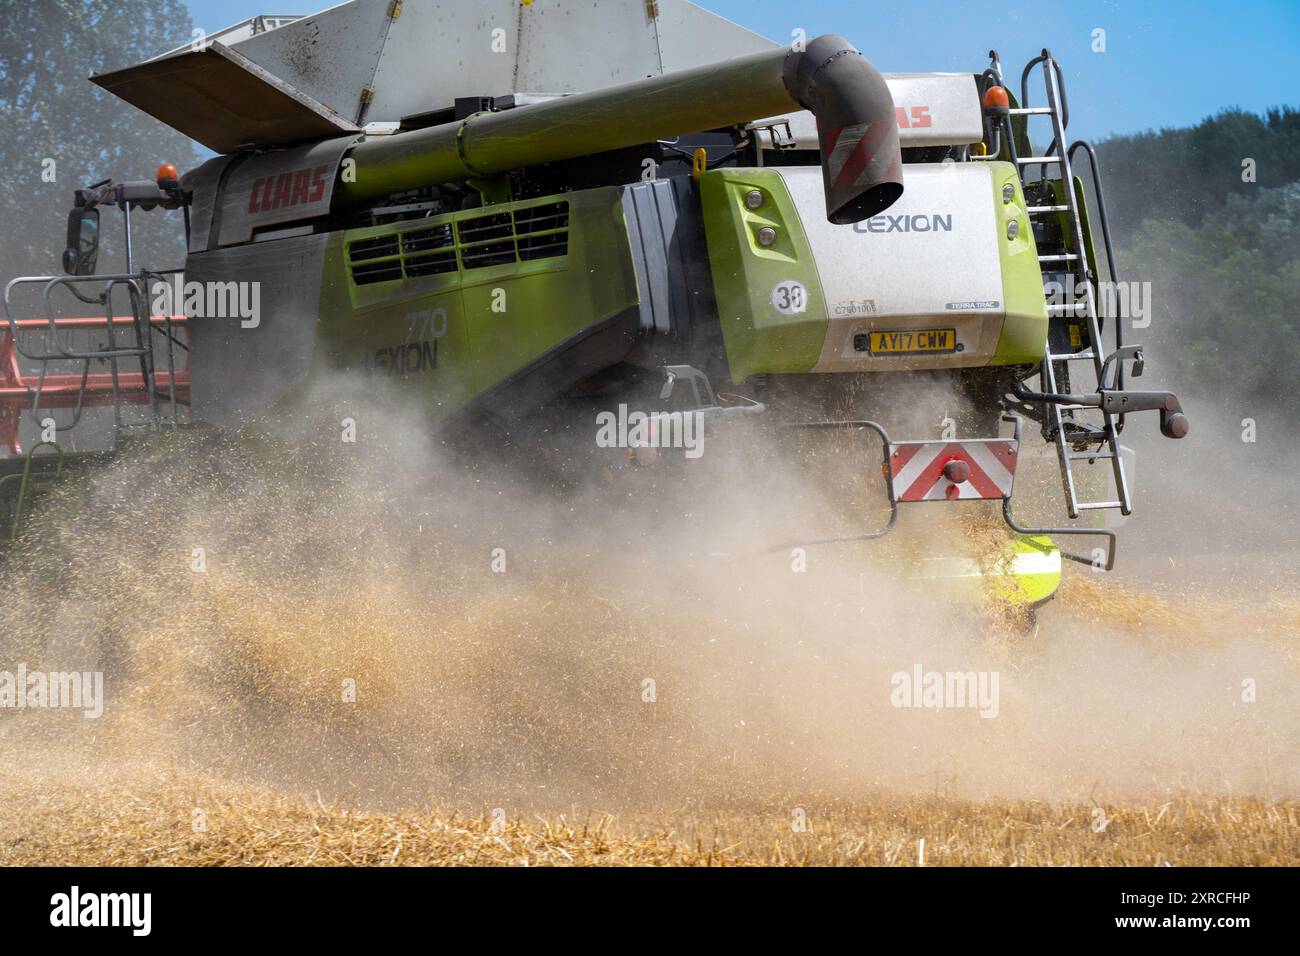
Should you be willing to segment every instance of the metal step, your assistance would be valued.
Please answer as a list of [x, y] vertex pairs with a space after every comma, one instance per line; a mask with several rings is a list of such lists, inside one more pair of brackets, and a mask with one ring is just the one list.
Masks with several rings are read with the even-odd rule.
[[1084, 459], [1091, 460], [1101, 458], [1109, 458], [1113, 457], [1113, 453], [1106, 451], [1076, 451], [1068, 453], [1068, 457], [1072, 459]]
[[1043, 255], [1038, 256], [1039, 263], [1048, 262], [1064, 262], [1077, 261], [1080, 257], [1074, 253]]
[[[1091, 449], [1076, 448], [1080, 445], [1099, 444], [1107, 442], [1108, 438], [1105, 430], [1101, 428], [1088, 427], [1087, 423], [1072, 419], [1063, 419], [1063, 424], [1067, 426], [1076, 426], [1072, 429], [1066, 428], [1064, 433], [1065, 441], [1072, 449], [1082, 451], [1091, 451]], [[1068, 450], [1064, 454], [1071, 454]], [[1091, 405], [1085, 408], [1093, 408]]]
[[1069, 211], [1070, 207], [1064, 203], [1060, 205], [1030, 206], [1026, 208], [1027, 213], [1031, 215], [1065, 212]]

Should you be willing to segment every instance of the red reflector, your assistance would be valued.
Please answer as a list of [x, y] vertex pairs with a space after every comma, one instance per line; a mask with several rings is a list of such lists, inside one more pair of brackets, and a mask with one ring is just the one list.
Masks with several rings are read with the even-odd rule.
[[969, 480], [971, 472], [969, 464], [963, 460], [957, 459], [952, 459], [944, 465], [943, 474], [947, 479], [955, 484], [960, 484]]

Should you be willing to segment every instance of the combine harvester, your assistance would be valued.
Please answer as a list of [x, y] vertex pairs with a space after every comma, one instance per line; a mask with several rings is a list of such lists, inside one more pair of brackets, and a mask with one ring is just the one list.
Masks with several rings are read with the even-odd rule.
[[[81, 464], [109, 459], [125, 436], [199, 424], [232, 431], [291, 412], [313, 383], [350, 369], [428, 413], [431, 428], [492, 420], [517, 439], [559, 409], [649, 408], [643, 446], [693, 412], [718, 423], [757, 419], [880, 439], [890, 516], [886, 527], [806, 541], [878, 537], [893, 528], [900, 503], [999, 500], [1018, 553], [995, 575], [1027, 604], [1052, 595], [1063, 557], [1052, 536], [1103, 535], [1102, 565], [1113, 567], [1115, 533], [1101, 524], [1031, 529], [1012, 518], [1012, 491], [1027, 417], [1056, 452], [1069, 518], [1132, 509], [1119, 438], [1126, 414], [1154, 410], [1166, 437], [1183, 437], [1188, 423], [1172, 393], [1126, 390], [1123, 373], [1141, 374], [1142, 348], [1123, 343], [1119, 317], [1101, 312], [1100, 278], [1116, 279], [1094, 153], [1083, 141], [1067, 146], [1068, 107], [1060, 68], [1046, 49], [1023, 70], [1018, 102], [1006, 88], [996, 52], [983, 72], [882, 74], [846, 40], [827, 35], [781, 47], [685, 1], [353, 0], [309, 17], [256, 17], [184, 48], [90, 80], [220, 154], [182, 176], [165, 163], [155, 181], [98, 184], [78, 191], [67, 229], [66, 276], [17, 278], [5, 288], [7, 323], [0, 345], [0, 495], [4, 537], [15, 536], [38, 491]], [[958, 390], [976, 410], [969, 437], [897, 432], [896, 413], [918, 386]], [[183, 274], [144, 269], [131, 257], [131, 217], [150, 208], [180, 211], [188, 244]], [[101, 207], [118, 208], [126, 224], [125, 265], [115, 273], [96, 273]], [[66, 451], [68, 434], [94, 405], [113, 408], [108, 451]], [[1107, 492], [1085, 501], [1080, 469], [1099, 465]], [[1074, 162], [1086, 158], [1099, 213], [1090, 216]], [[43, 434], [23, 453], [19, 425], [24, 413]], [[1034, 154], [1027, 131], [1037, 118], [1052, 145]], [[841, 415], [845, 393], [860, 395], [868, 414]], [[1051, 303], [1046, 289], [1064, 286], [1079, 293]], [[1031, 77], [1044, 85], [1040, 105], [1029, 106]]]

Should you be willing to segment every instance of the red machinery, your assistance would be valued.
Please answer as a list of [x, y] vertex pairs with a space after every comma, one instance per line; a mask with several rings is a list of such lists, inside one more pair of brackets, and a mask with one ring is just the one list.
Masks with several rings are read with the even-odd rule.
[[[0, 451], [16, 456], [22, 453], [19, 424], [24, 411], [102, 407], [118, 404], [143, 406], [159, 400], [185, 405], [189, 402], [189, 357], [186, 349], [182, 368], [173, 371], [157, 370], [152, 373], [152, 392], [141, 371], [114, 370], [110, 359], [84, 359], [81, 372], [49, 373], [42, 362], [40, 372], [24, 374], [14, 339], [14, 329], [5, 324], [0, 330]], [[15, 319], [12, 324], [19, 333], [58, 334], [85, 330], [109, 332], [109, 318], [101, 317], [41, 318]], [[169, 334], [186, 329], [186, 317], [182, 315], [148, 317], [151, 329]], [[130, 330], [135, 324], [134, 316], [124, 315], [112, 318], [113, 332]], [[91, 366], [97, 362], [111, 366], [108, 371], [91, 372]]]

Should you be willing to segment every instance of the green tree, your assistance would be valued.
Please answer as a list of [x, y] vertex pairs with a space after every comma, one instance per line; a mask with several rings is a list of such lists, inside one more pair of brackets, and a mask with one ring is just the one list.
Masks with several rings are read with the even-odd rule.
[[1285, 187], [1258, 190], [1248, 198], [1230, 194], [1218, 215], [1194, 227], [1175, 219], [1148, 219], [1116, 250], [1126, 277], [1151, 282], [1154, 302], [1152, 335], [1178, 370], [1171, 379], [1200, 394], [1261, 403], [1294, 423], [1300, 410], [1300, 319], [1295, 306], [1300, 300], [1300, 180]]
[[[1261, 116], [1240, 110], [1225, 110], [1191, 128], [1162, 130], [1108, 139], [1097, 146], [1111, 220], [1117, 235], [1125, 236], [1148, 219], [1175, 219], [1193, 226], [1225, 207], [1229, 196], [1248, 196], [1263, 188], [1276, 188], [1300, 179], [1300, 110], [1283, 106]], [[1243, 180], [1243, 161], [1252, 160], [1254, 181]]]
[[[59, 273], [65, 223], [75, 188], [104, 179], [152, 179], [159, 162], [173, 161], [182, 171], [195, 165], [199, 156], [192, 141], [87, 81], [90, 74], [126, 67], [189, 41], [192, 22], [182, 0], [11, 0], [0, 5], [0, 166], [5, 172], [0, 182], [0, 271], [6, 276]], [[135, 217], [137, 264], [165, 267], [180, 265], [184, 255], [179, 216], [158, 211]], [[120, 216], [105, 209], [101, 269], [122, 267]]]

